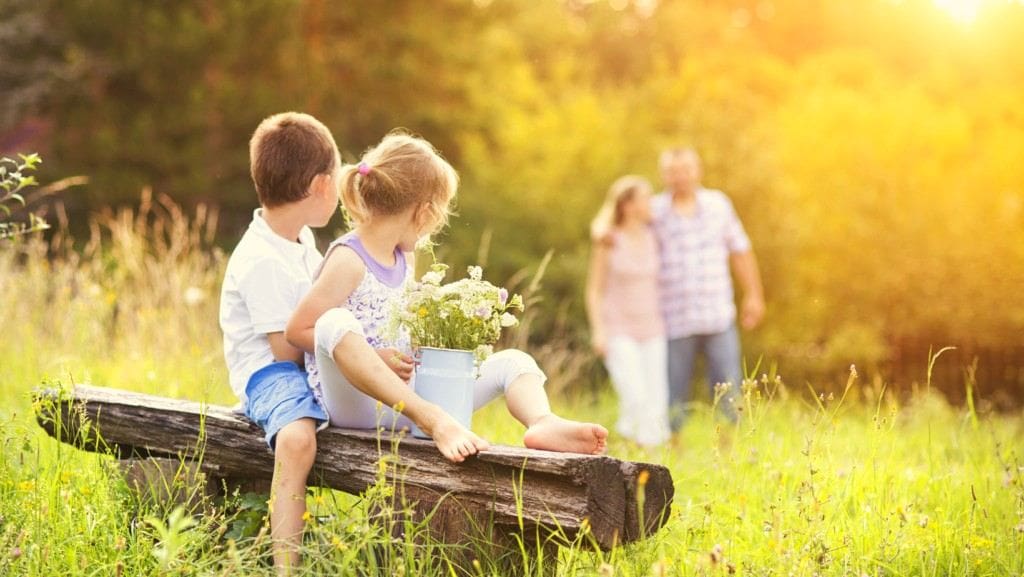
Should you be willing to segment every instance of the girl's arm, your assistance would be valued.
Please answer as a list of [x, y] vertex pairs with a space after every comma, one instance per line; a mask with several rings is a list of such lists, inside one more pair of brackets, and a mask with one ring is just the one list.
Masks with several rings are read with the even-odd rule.
[[330, 309], [342, 306], [357, 287], [366, 273], [365, 265], [356, 253], [347, 247], [338, 247], [329, 254], [323, 265], [320, 276], [316, 280], [310, 290], [300, 302], [293, 314], [285, 330], [285, 336], [290, 344], [308, 352], [313, 352], [315, 345], [315, 324], [322, 314]]
[[[339, 247], [329, 254], [320, 275], [294, 312], [285, 330], [284, 336], [291, 345], [306, 352], [313, 352], [315, 345], [315, 323], [326, 311], [343, 305], [362, 280], [366, 272], [365, 264], [355, 252], [346, 247]], [[388, 366], [392, 370], [405, 381], [409, 381], [413, 373], [414, 367], [412, 358], [393, 348], [383, 348], [375, 351]]]
[[602, 301], [605, 289], [607, 274], [608, 246], [604, 239], [595, 239], [592, 245], [591, 256], [586, 283], [585, 300], [588, 318], [590, 324], [592, 345], [594, 349], [600, 356], [604, 356], [606, 349], [603, 321], [601, 317]]

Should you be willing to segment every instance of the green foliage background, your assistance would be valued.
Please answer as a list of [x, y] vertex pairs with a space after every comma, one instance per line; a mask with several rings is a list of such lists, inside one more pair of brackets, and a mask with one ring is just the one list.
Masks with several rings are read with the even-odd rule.
[[[144, 185], [187, 205], [202, 202], [221, 206], [221, 242], [234, 243], [256, 201], [247, 174], [247, 140], [261, 117], [289, 108], [311, 112], [328, 123], [349, 161], [396, 125], [419, 132], [442, 149], [463, 176], [459, 212], [439, 254], [457, 270], [483, 260], [489, 279], [513, 279], [554, 249], [533, 338], [585, 347], [581, 292], [587, 252], [586, 226], [611, 180], [628, 171], [656, 178], [656, 154], [665, 144], [690, 143], [704, 154], [707, 184], [730, 193], [753, 239], [764, 273], [770, 312], [762, 329], [745, 336], [747, 354], [774, 359], [793, 380], [844, 373], [851, 360], [893, 376], [904, 366], [917, 375], [930, 346], [957, 345], [958, 367], [980, 355], [978, 380], [1008, 398], [1024, 396], [1024, 303], [1017, 294], [1024, 271], [1024, 113], [1024, 5], [993, 0], [970, 26], [956, 23], [927, 0], [831, 0], [601, 1], [457, 0], [329, 3], [322, 0], [185, 1], [169, 3], [4, 0], [0, 28], [3, 82], [0, 88], [0, 142], [31, 120], [47, 127], [34, 143], [48, 161], [41, 178], [87, 173], [91, 185], [64, 198], [73, 217], [111, 205], [135, 204]], [[942, 382], [960, 383], [957, 367]]]

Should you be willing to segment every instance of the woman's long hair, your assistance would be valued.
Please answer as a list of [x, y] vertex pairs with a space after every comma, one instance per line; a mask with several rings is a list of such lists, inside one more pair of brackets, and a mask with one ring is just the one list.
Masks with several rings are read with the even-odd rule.
[[621, 177], [614, 182], [609, 189], [604, 202], [591, 224], [591, 239], [596, 242], [605, 242], [614, 228], [621, 225], [624, 217], [623, 212], [624, 205], [634, 197], [638, 190], [644, 189], [651, 190], [651, 184], [645, 177], [634, 175], [627, 175]]

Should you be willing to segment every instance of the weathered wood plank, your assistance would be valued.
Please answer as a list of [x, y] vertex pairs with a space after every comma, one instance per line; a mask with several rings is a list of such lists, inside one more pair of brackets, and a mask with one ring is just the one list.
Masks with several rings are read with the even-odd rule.
[[[329, 428], [319, 433], [317, 459], [308, 483], [358, 494], [376, 481], [381, 457], [397, 459], [387, 475], [401, 487], [408, 499], [428, 504], [454, 498], [460, 508], [486, 515], [495, 525], [517, 527], [521, 518], [526, 525], [558, 526], [571, 539], [587, 521], [594, 539], [602, 547], [633, 541], [655, 532], [665, 523], [674, 492], [670, 472], [661, 465], [622, 461], [609, 457], [546, 452], [498, 445], [458, 465], [443, 459], [432, 442], [408, 437], [393, 438], [386, 432]], [[204, 468], [226, 479], [270, 479], [273, 471], [273, 454], [264, 443], [261, 431], [245, 417], [223, 407], [93, 386], [80, 386], [62, 396], [52, 390], [38, 391], [39, 423], [54, 437], [87, 450], [110, 450], [121, 456], [139, 455], [201, 458]], [[643, 481], [643, 512], [638, 509], [637, 490]], [[97, 442], [99, 432], [105, 445]]]

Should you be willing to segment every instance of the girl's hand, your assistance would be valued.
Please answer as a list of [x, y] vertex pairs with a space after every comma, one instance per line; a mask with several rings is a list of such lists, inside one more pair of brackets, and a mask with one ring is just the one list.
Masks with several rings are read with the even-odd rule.
[[411, 378], [414, 370], [414, 364], [412, 358], [393, 347], [375, 349], [375, 351], [385, 363], [390, 368], [402, 379], [408, 383]]

